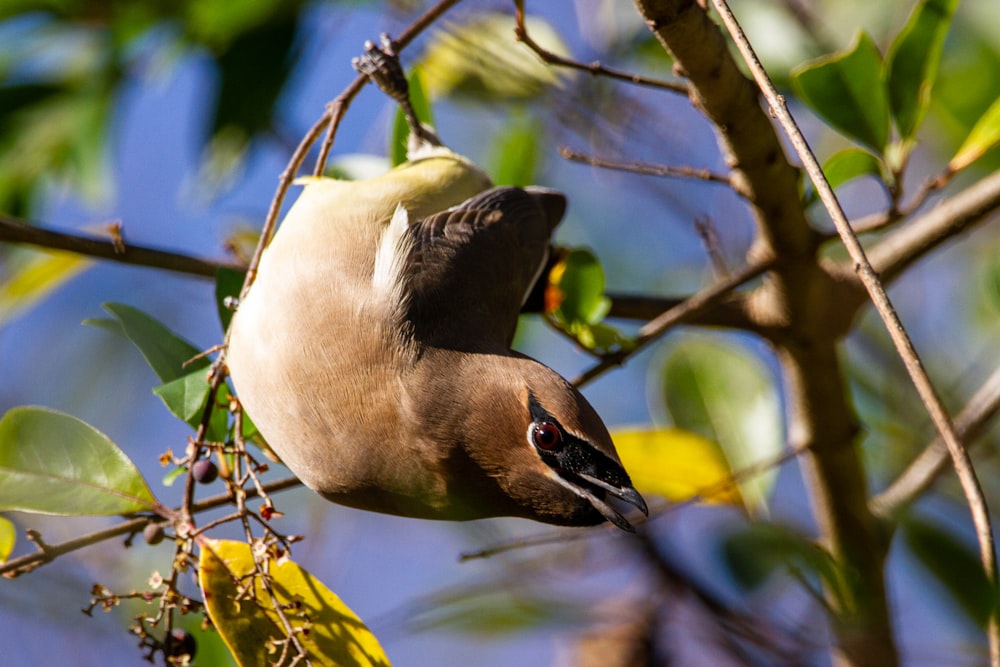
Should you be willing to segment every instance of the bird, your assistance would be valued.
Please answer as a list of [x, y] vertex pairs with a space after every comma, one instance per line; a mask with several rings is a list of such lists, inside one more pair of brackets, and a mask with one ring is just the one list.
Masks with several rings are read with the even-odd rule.
[[552, 235], [568, 207], [563, 193], [540, 187], [496, 187], [474, 163], [421, 132], [405, 163], [375, 178], [354, 181], [312, 176], [298, 182], [304, 187], [261, 257], [255, 280], [233, 313], [225, 361], [241, 405], [270, 447], [303, 483], [330, 501], [354, 508], [415, 518], [461, 521], [504, 516], [519, 517], [561, 526], [593, 526], [607, 521], [630, 533], [635, 529], [614, 504], [619, 500], [649, 514], [643, 498], [633, 486], [601, 417], [577, 389], [545, 364], [510, 349], [522, 304], [547, 262]]

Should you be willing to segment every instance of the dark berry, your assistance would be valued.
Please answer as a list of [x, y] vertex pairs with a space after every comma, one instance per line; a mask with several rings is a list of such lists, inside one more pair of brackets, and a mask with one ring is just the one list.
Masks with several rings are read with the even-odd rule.
[[218, 469], [215, 463], [208, 459], [200, 459], [193, 464], [193, 474], [196, 481], [205, 484], [211, 483], [217, 479], [218, 475]]
[[173, 629], [168, 637], [166, 637], [164, 644], [164, 654], [169, 659], [175, 659], [187, 656], [192, 660], [196, 652], [196, 642], [193, 636], [189, 633], [181, 629]]
[[163, 541], [164, 537], [164, 530], [162, 524], [155, 523], [151, 523], [146, 525], [143, 531], [143, 536], [148, 545], [156, 545]]

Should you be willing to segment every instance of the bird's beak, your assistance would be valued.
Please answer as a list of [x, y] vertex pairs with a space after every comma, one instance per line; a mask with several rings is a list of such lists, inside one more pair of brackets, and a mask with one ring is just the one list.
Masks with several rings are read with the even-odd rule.
[[[637, 490], [629, 484], [615, 485], [582, 471], [574, 473], [577, 477], [588, 484], [604, 490], [609, 494], [637, 508], [645, 515], [649, 514], [647, 504]], [[601, 514], [610, 522], [621, 529], [632, 533], [636, 532], [634, 526], [607, 502], [582, 486], [578, 488], [582, 493]]]

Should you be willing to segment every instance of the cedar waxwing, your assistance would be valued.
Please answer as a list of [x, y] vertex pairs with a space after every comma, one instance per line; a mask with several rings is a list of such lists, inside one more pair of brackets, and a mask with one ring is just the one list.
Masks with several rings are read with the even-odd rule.
[[539, 188], [492, 187], [489, 178], [468, 160], [440, 146], [424, 145], [408, 162], [379, 177], [358, 182], [311, 177], [261, 258], [257, 277], [233, 318], [226, 360], [240, 401], [269, 445], [305, 484], [335, 503], [409, 517], [456, 520], [512, 515], [560, 525], [594, 525], [606, 519], [627, 531], [633, 528], [607, 501], [609, 495], [648, 511], [620, 462], [606, 427], [584, 396], [550, 368], [510, 349], [521, 305], [546, 261], [551, 234], [566, 210], [563, 194]]

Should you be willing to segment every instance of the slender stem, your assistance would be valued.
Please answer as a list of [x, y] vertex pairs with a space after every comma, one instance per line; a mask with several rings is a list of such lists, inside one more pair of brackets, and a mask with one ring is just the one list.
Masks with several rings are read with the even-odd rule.
[[770, 261], [748, 265], [724, 279], [665, 311], [642, 327], [634, 341], [634, 346], [626, 353], [609, 355], [574, 379], [572, 383], [579, 387], [589, 382], [612, 367], [619, 366], [628, 358], [661, 336], [670, 328], [696, 315], [714, 304], [738, 287], [758, 277], [772, 266]]
[[[772, 112], [787, 133], [796, 152], [803, 164], [855, 264], [855, 268], [870, 296], [924, 404], [947, 447], [969, 505], [979, 541], [982, 563], [988, 579], [995, 589], [997, 584], [997, 562], [986, 500], [968, 453], [963, 446], [947, 413], [931, 382], [907, 333], [850, 224], [812, 151], [787, 108], [784, 98], [778, 93], [725, 0], [711, 0], [768, 102]], [[991, 615], [988, 632], [992, 665], [1000, 667], [1000, 628], [995, 610]]]
[[622, 81], [636, 85], [654, 88], [684, 95], [688, 95], [690, 91], [689, 86], [685, 83], [652, 78], [625, 71], [604, 66], [599, 62], [585, 63], [568, 58], [549, 51], [536, 42], [528, 33], [524, 18], [523, 7], [519, 2], [515, 14], [515, 35], [517, 39], [528, 47], [544, 62], [548, 64], [586, 72], [596, 76], [601, 76]]
[[[894, 517], [918, 498], [944, 471], [949, 458], [947, 448], [939, 436], [925, 448], [896, 479], [880, 494], [872, 498], [869, 504], [874, 514], [888, 518]], [[955, 419], [955, 428], [969, 447], [990, 421], [1000, 410], [1000, 368], [997, 368], [973, 396]]]
[[[327, 110], [320, 122], [324, 124], [329, 123], [326, 135], [313, 171], [314, 176], [321, 176], [324, 172], [329, 153], [331, 149], [340, 120], [347, 107], [368, 81], [367, 77], [362, 75], [357, 77], [350, 85], [327, 106]], [[401, 49], [407, 45], [445, 13], [461, 0], [441, 0], [421, 15], [393, 40], [394, 48]]]
[[219, 268], [225, 267], [237, 269], [243, 268], [235, 264], [207, 260], [176, 253], [123, 242], [117, 239], [104, 239], [80, 234], [52, 230], [32, 225], [7, 215], [0, 214], [0, 242], [28, 244], [48, 249], [61, 250], [127, 264], [144, 266], [198, 276], [214, 278]]
[[[143, 516], [127, 520], [114, 526], [100, 530], [54, 545], [46, 544], [37, 551], [8, 561], [0, 566], [0, 576], [12, 578], [28, 572], [63, 555], [119, 536], [137, 533], [155, 518]], [[228, 492], [193, 503], [190, 508], [192, 513], [199, 513], [220, 507], [232, 502], [232, 497]], [[272, 493], [301, 486], [300, 480], [292, 477], [271, 482], [263, 487], [265, 491]], [[247, 497], [256, 496], [258, 491], [251, 489], [246, 492]], [[165, 513], [180, 513], [179, 508]]]
[[701, 180], [733, 186], [732, 179], [727, 175], [714, 172], [706, 168], [683, 166], [675, 166], [651, 164], [638, 162], [619, 162], [595, 157], [564, 147], [559, 149], [560, 155], [566, 159], [608, 169], [623, 171], [636, 174]]

